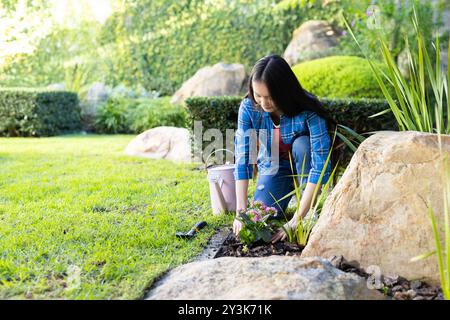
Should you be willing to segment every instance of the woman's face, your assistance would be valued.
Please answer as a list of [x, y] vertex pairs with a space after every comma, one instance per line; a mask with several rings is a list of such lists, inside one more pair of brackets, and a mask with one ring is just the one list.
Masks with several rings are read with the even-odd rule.
[[261, 106], [262, 109], [266, 112], [273, 112], [277, 111], [277, 110], [271, 98], [268, 90], [266, 86], [263, 82], [257, 81], [252, 81], [252, 86], [255, 100], [257, 104]]

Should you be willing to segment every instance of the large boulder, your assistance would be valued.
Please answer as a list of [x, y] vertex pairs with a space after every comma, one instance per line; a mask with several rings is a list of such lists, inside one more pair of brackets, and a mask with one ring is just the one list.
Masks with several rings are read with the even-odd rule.
[[191, 141], [188, 129], [164, 126], [147, 130], [136, 137], [129, 143], [125, 150], [126, 155], [139, 156], [154, 159], [164, 159], [176, 162], [183, 162], [188, 163], [192, 161], [191, 150]]
[[316, 258], [303, 259], [297, 256], [271, 256], [259, 258], [245, 258], [225, 257], [186, 264], [171, 271], [157, 283], [149, 293], [146, 299], [155, 300], [209, 300], [213, 299], [222, 300], [246, 300], [250, 299], [265, 300], [285, 299], [296, 300], [361, 300], [384, 299], [383, 295], [375, 290], [369, 289], [365, 279], [354, 274], [344, 272], [332, 266], [330, 262], [324, 259]]
[[175, 104], [181, 103], [187, 98], [195, 96], [220, 96], [227, 95], [234, 96], [239, 95], [246, 78], [245, 67], [241, 64], [232, 64], [218, 63], [213, 66], [208, 66], [201, 69], [196, 72], [193, 77], [186, 81], [178, 91], [173, 96], [171, 102]]
[[311, 20], [304, 23], [293, 32], [293, 37], [285, 51], [283, 56], [286, 61], [292, 66], [300, 62], [314, 59], [331, 55], [331, 49], [338, 44], [340, 35], [332, 27], [328, 22], [320, 20]]
[[[343, 175], [325, 202], [319, 219], [302, 254], [302, 257], [341, 255], [348, 260], [356, 260], [363, 269], [378, 267], [381, 274], [396, 274], [411, 280], [424, 280], [435, 285], [439, 280], [439, 273], [435, 256], [411, 263], [412, 258], [435, 250], [432, 229], [428, 214], [428, 203], [437, 215], [442, 237], [443, 193], [444, 188], [440, 169], [440, 155], [437, 135], [412, 131], [402, 132], [385, 131], [376, 133], [364, 141], [356, 151]], [[443, 136], [443, 150], [450, 152], [450, 136]]]

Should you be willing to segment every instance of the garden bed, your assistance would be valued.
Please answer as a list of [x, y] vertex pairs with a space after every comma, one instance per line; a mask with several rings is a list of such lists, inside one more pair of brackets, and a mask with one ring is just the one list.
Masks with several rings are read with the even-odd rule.
[[274, 244], [268, 244], [260, 240], [252, 244], [247, 246], [239, 242], [232, 232], [225, 239], [221, 246], [214, 257], [215, 258], [223, 257], [227, 256], [236, 257], [261, 257], [273, 255], [300, 255], [304, 247], [299, 245], [286, 242], [278, 242]]
[[[286, 242], [278, 242], [274, 244], [269, 243], [265, 243], [261, 240], [247, 246], [239, 242], [231, 231], [225, 238], [213, 258], [226, 257], [264, 257], [272, 255], [300, 256], [304, 247], [299, 245]], [[430, 285], [422, 281], [410, 281], [400, 276], [381, 276], [378, 290], [390, 298], [396, 300], [443, 300], [441, 289], [437, 286]], [[366, 279], [370, 282], [374, 276], [367, 273], [355, 262], [349, 262], [341, 256], [329, 259], [333, 266], [345, 272], [352, 272]]]

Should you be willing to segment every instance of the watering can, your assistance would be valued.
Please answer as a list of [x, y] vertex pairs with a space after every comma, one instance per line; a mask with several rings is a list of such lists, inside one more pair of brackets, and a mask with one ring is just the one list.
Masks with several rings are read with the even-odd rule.
[[234, 164], [227, 163], [224, 165], [208, 165], [208, 161], [212, 154], [218, 151], [227, 151], [233, 153], [227, 149], [218, 149], [211, 153], [206, 160], [205, 165], [207, 172], [207, 178], [209, 182], [210, 189], [211, 205], [214, 214], [218, 215], [222, 213], [236, 210], [235, 178], [233, 174], [234, 168]]

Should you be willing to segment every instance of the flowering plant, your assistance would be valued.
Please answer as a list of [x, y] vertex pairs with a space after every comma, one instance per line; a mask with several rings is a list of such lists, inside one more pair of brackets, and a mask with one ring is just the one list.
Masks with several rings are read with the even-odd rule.
[[262, 239], [266, 243], [270, 242], [276, 223], [268, 218], [277, 214], [277, 209], [273, 207], [267, 207], [260, 201], [252, 201], [248, 209], [240, 211], [237, 219], [241, 221], [243, 225], [239, 235], [240, 241], [244, 244], [248, 245]]

